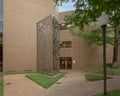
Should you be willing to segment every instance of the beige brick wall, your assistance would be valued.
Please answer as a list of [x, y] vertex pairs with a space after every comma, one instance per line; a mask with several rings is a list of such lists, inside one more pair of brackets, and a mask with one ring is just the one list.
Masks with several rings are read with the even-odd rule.
[[[4, 51], [3, 49], [4, 56], [3, 54], [4, 71], [22, 71], [29, 70], [36, 71], [37, 59], [37, 45], [36, 23], [46, 17], [53, 13], [57, 14], [57, 13], [54, 9], [53, 11], [54, 7], [53, 0], [3, 0], [3, 43]], [[57, 11], [57, 8], [56, 9]]]

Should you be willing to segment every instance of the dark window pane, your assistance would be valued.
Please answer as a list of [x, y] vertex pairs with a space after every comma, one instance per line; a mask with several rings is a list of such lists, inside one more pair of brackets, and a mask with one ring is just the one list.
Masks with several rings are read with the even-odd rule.
[[67, 28], [67, 26], [71, 25], [68, 23], [61, 23], [60, 26], [60, 30], [66, 30]]
[[72, 41], [61, 41], [60, 44], [60, 48], [71, 48], [72, 46]]

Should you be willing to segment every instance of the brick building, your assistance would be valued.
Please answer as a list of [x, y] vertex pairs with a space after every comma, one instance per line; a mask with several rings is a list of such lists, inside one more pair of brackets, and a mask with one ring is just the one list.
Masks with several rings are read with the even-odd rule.
[[[102, 66], [102, 47], [96, 46], [88, 46], [81, 37], [71, 35], [68, 30], [64, 27], [66, 25], [64, 20], [63, 19], [65, 15], [65, 14], [69, 14], [71, 12], [65, 12], [58, 14], [58, 8], [53, 1], [54, 0], [3, 0], [3, 64], [4, 64], [3, 68], [5, 72], [26, 71], [36, 71], [46, 73], [42, 71], [53, 73], [59, 72], [59, 65], [61, 69], [85, 69], [86, 67], [93, 66]], [[112, 47], [107, 47], [107, 63], [111, 63], [112, 61]], [[58, 19], [60, 25], [63, 26], [60, 30], [60, 35], [57, 27], [58, 23]], [[87, 26], [85, 29], [86, 31], [89, 30], [90, 26]], [[59, 49], [58, 45], [60, 44], [60, 55], [59, 53]], [[59, 40], [59, 35], [60, 37], [60, 43]]]

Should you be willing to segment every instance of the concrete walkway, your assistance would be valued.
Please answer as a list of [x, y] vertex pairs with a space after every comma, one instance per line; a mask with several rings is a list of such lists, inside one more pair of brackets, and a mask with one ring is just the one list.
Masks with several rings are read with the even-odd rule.
[[[50, 88], [46, 89], [43, 88], [29, 79], [25, 77], [25, 74], [9, 75], [5, 75], [4, 78], [4, 96], [91, 96], [97, 93], [102, 93], [103, 91], [103, 81], [96, 81], [92, 82], [86, 81], [84, 76], [85, 74], [85, 72], [79, 71], [69, 71], [67, 75], [58, 81], [53, 85]], [[107, 80], [108, 90], [116, 89], [120, 89], [120, 76], [111, 76], [115, 78]]]

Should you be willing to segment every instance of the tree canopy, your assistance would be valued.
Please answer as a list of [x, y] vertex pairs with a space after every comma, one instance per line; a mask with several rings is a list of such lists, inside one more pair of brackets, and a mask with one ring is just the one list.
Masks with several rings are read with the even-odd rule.
[[[119, 0], [96, 0], [98, 1], [94, 0], [76, 0], [76, 2], [75, 7], [76, 5], [76, 10], [72, 12], [72, 14], [68, 16], [65, 16], [65, 21], [72, 24], [73, 25], [69, 28], [71, 32], [76, 33], [72, 31], [74, 31], [74, 28], [78, 27], [80, 30], [79, 29], [79, 34], [80, 34], [84, 37], [86, 36], [84, 35], [87, 34], [87, 36], [87, 37], [94, 34], [92, 34], [92, 33], [96, 34], [98, 33], [94, 31], [101, 31], [97, 28], [98, 29], [91, 29], [91, 34], [89, 33], [82, 33], [84, 30], [84, 26], [89, 24], [90, 22], [94, 22], [94, 21], [96, 22], [98, 18], [101, 14], [103, 11], [107, 13], [108, 14], [110, 19], [109, 20], [109, 25], [112, 27], [107, 31], [111, 32], [110, 31], [112, 32], [107, 35], [109, 36], [107, 40], [108, 40], [107, 42], [112, 45], [113, 45], [114, 40], [112, 40], [112, 38], [110, 34], [112, 34], [112, 36], [115, 29], [116, 27], [119, 35], [120, 35], [120, 5], [119, 7], [120, 3]], [[93, 36], [97, 38], [98, 35], [95, 35], [97, 36]], [[113, 28], [112, 30], [110, 29]], [[119, 42], [120, 44], [120, 41]]]
[[[76, 0], [76, 5], [75, 3], [76, 10], [73, 12], [71, 20], [68, 21], [70, 21], [76, 25], [76, 26], [83, 28], [83, 26], [77, 26], [79, 25], [89, 24], [87, 23], [91, 21], [96, 21], [96, 19], [100, 16], [103, 11], [107, 13], [109, 15], [110, 21], [109, 19], [109, 24], [114, 25], [112, 26], [116, 26], [120, 24], [120, 5], [119, 7], [120, 3], [119, 0]], [[81, 24], [78, 24], [78, 22], [80, 23]], [[76, 17], [77, 20], [75, 20]], [[80, 20], [78, 21], [78, 18]]]

